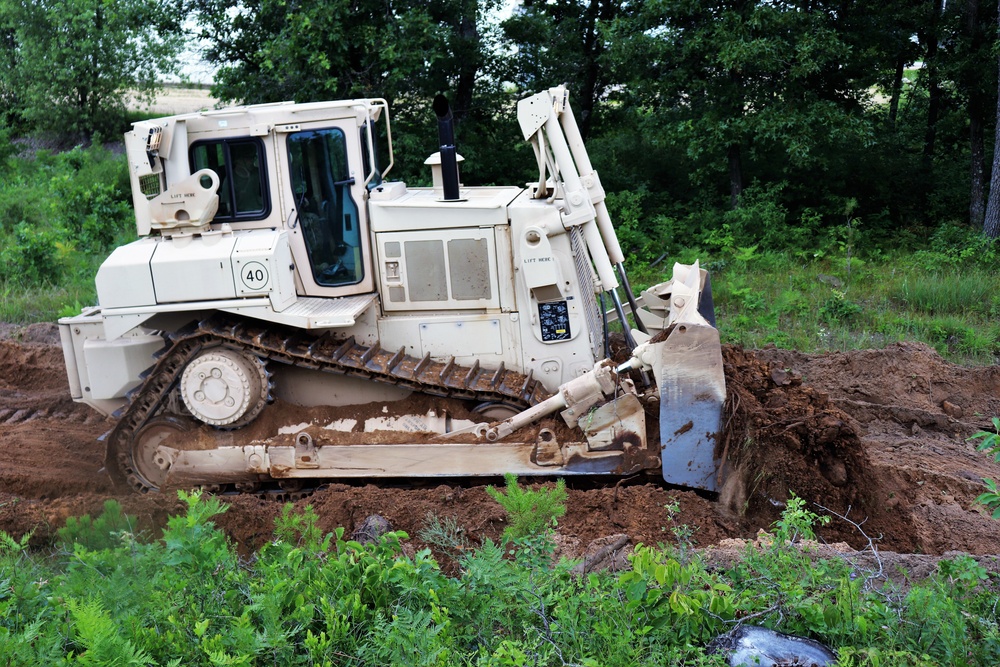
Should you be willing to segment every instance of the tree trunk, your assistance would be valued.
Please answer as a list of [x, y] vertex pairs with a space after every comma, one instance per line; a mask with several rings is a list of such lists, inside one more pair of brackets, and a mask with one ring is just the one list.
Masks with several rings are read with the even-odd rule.
[[460, 57], [459, 74], [453, 106], [457, 124], [472, 110], [476, 78], [481, 64], [478, 56], [480, 36], [478, 30], [478, 4], [467, 1], [462, 3], [462, 10], [456, 27], [458, 48], [456, 50]]
[[901, 49], [897, 57], [890, 102], [889, 119], [891, 128], [895, 130], [898, 113], [899, 101], [901, 96], [902, 82], [905, 69], [905, 56]]
[[[996, 113], [997, 121], [995, 133], [995, 140], [990, 190], [985, 215], [983, 231], [988, 238], [997, 238], [1000, 234], [1000, 73], [998, 73], [998, 93]], [[1000, 34], [1000, 0], [998, 0], [998, 34]], [[1000, 54], [998, 54], [998, 66], [1000, 66]]]
[[976, 229], [984, 222], [985, 170], [984, 141], [983, 120], [980, 114], [970, 108], [970, 157], [971, 161], [970, 176], [970, 225]]
[[[976, 77], [969, 77], [969, 103], [968, 108], [970, 132], [970, 224], [973, 228], [979, 228], [984, 222], [984, 133], [985, 99]], [[966, 30], [969, 40], [972, 54], [978, 54], [982, 41], [982, 32], [978, 25], [979, 0], [966, 0]]]
[[939, 20], [943, 9], [943, 0], [932, 0], [932, 14], [926, 35], [926, 54], [924, 66], [927, 72], [928, 90], [928, 100], [927, 119], [923, 154], [925, 165], [929, 168], [933, 159], [936, 139], [936, 128], [939, 116], [942, 93], [939, 82], [938, 59], [939, 38], [938, 33]]
[[584, 139], [588, 138], [593, 120], [593, 111], [597, 103], [597, 98], [599, 94], [599, 81], [600, 67], [599, 60], [603, 51], [603, 45], [599, 35], [597, 26], [599, 16], [601, 12], [601, 0], [591, 0], [584, 14], [583, 50], [585, 59], [583, 66], [583, 85], [578, 98], [580, 102], [579, 109], [581, 134]]
[[742, 168], [741, 148], [739, 144], [731, 144], [728, 148], [727, 154], [728, 158], [730, 187], [730, 197], [731, 209], [736, 209], [739, 204], [739, 198], [743, 189], [742, 185], [743, 181]]

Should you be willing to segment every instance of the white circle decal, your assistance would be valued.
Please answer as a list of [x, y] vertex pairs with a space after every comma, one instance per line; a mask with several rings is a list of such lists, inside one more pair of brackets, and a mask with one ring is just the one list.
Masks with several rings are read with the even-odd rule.
[[268, 272], [265, 266], [260, 262], [252, 261], [244, 265], [241, 270], [241, 278], [244, 285], [250, 290], [258, 291], [266, 288], [269, 280]]

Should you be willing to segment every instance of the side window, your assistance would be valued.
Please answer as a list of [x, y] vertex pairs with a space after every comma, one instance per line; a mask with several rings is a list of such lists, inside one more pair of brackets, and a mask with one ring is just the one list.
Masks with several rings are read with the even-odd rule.
[[210, 141], [199, 141], [192, 145], [190, 155], [193, 172], [208, 167], [218, 174], [220, 181], [218, 194], [220, 202], [215, 220], [221, 222], [264, 219], [270, 212], [270, 204], [266, 182], [264, 147], [260, 140], [252, 138], [235, 138]]
[[318, 285], [337, 286], [356, 284], [364, 278], [364, 267], [362, 262], [361, 233], [358, 223], [358, 209], [351, 195], [351, 187], [356, 180], [350, 176], [345, 133], [337, 127], [293, 133], [288, 138], [288, 157], [290, 168], [290, 180], [298, 223], [302, 229], [314, 279]]

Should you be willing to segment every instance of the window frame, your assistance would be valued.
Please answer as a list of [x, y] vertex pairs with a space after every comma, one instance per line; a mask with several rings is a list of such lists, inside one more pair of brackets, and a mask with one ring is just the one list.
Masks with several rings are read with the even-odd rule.
[[[200, 139], [192, 143], [189, 147], [189, 162], [193, 169], [195, 162], [195, 151], [202, 146], [211, 146], [222, 145], [225, 164], [226, 177], [221, 179], [220, 189], [226, 186], [233, 210], [233, 214], [225, 215], [216, 214], [213, 222], [230, 222], [235, 223], [247, 221], [259, 221], [268, 218], [272, 211], [272, 207], [266, 145], [259, 137], [247, 136], [228, 137], [205, 139]], [[242, 144], [251, 144], [256, 148], [259, 168], [259, 183], [262, 196], [263, 209], [246, 212], [238, 212], [236, 196], [236, 189], [230, 145], [235, 143]]]

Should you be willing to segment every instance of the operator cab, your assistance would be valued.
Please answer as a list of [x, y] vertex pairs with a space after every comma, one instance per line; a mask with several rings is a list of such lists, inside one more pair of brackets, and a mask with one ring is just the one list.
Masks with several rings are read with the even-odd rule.
[[[244, 232], [257, 229], [284, 230], [294, 266], [295, 291], [299, 296], [334, 297], [370, 293], [375, 289], [365, 203], [370, 189], [381, 182], [391, 166], [392, 152], [385, 101], [379, 99], [305, 104], [267, 104], [196, 113], [137, 123], [133, 132], [126, 135], [139, 236], [147, 236], [158, 230], [163, 237]], [[390, 166], [380, 173], [376, 156], [375, 125], [384, 119]], [[213, 184], [218, 202], [212, 197]]]

